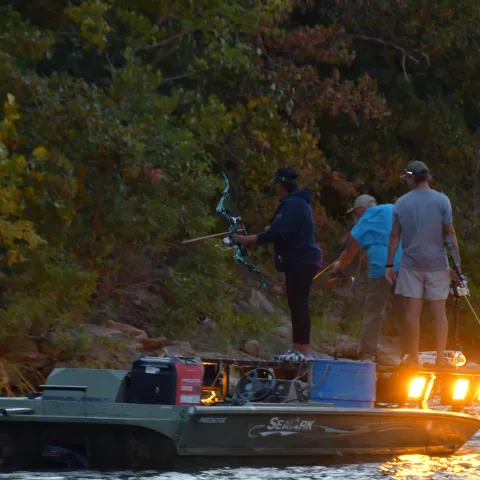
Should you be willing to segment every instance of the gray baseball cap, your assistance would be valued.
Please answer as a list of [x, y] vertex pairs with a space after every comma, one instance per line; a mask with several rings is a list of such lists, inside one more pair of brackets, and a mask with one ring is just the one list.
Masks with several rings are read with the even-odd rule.
[[346, 212], [347, 214], [352, 212], [353, 211], [358, 208], [369, 206], [374, 206], [378, 205], [376, 199], [372, 196], [365, 194], [363, 194], [356, 198], [355, 203], [354, 201], [353, 207]]

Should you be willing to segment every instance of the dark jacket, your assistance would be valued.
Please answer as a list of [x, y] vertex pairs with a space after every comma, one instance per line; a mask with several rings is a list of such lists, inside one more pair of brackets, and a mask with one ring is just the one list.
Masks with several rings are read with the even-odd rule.
[[320, 267], [323, 259], [321, 250], [316, 243], [314, 237], [314, 223], [310, 204], [312, 200], [312, 192], [309, 188], [301, 190], [297, 189], [285, 198], [281, 200], [275, 213], [275, 219], [268, 230], [258, 235], [257, 244], [264, 244], [273, 241], [275, 252], [275, 266], [278, 271], [285, 271], [299, 265], [316, 264]]

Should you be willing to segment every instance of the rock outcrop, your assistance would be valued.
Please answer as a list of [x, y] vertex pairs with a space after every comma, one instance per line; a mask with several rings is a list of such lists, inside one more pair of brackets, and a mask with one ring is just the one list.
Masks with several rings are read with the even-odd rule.
[[[273, 285], [268, 293], [252, 288], [243, 300], [238, 300], [235, 304], [240, 314], [251, 314], [256, 318], [264, 318], [269, 327], [266, 331], [252, 335], [246, 330], [244, 335], [216, 348], [212, 347], [223, 334], [219, 323], [206, 316], [199, 317], [197, 327], [185, 341], [175, 341], [162, 336], [155, 336], [153, 325], [148, 325], [145, 319], [130, 322], [129, 317], [135, 311], [129, 310], [127, 315], [99, 314], [92, 316], [91, 321], [73, 334], [71, 341], [59, 341], [54, 331], [37, 338], [10, 338], [0, 341], [0, 380], [3, 390], [19, 388], [24, 390], [43, 382], [54, 367], [80, 367], [129, 369], [137, 356], [143, 354], [150, 356], [200, 356], [204, 358], [273, 359], [276, 355], [284, 353], [291, 348], [291, 324], [289, 315], [277, 305], [278, 298], [286, 295], [283, 286]], [[339, 320], [344, 314], [337, 308], [326, 312], [326, 319], [323, 327], [315, 326], [318, 334], [317, 343], [312, 346], [312, 353], [318, 358], [332, 358], [335, 354], [341, 358], [358, 359], [358, 340], [347, 335], [334, 333], [343, 328]], [[379, 358], [381, 364], [398, 364], [398, 346], [393, 339], [382, 339]], [[154, 311], [160, 304], [151, 292], [144, 293], [136, 291], [131, 303], [136, 307]], [[81, 338], [81, 347], [73, 346], [76, 337]]]

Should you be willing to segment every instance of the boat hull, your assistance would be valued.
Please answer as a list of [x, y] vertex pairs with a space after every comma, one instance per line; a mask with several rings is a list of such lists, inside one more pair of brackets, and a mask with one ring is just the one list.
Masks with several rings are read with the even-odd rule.
[[259, 404], [240, 406], [193, 407], [127, 404], [102, 402], [1, 399], [0, 408], [6, 411], [0, 418], [0, 465], [7, 468], [36, 469], [48, 462], [75, 468], [114, 469], [166, 469], [194, 462], [229, 465], [242, 458], [256, 459], [256, 463], [277, 465], [282, 462], [312, 464], [326, 462], [325, 457], [380, 457], [402, 454], [418, 454], [439, 455], [452, 454], [473, 436], [480, 427], [480, 421], [468, 415], [427, 410], [368, 408], [341, 408], [316, 404]]
[[441, 455], [453, 453], [474, 435], [480, 426], [480, 421], [467, 415], [437, 412], [429, 410], [331, 408], [313, 407], [287, 408], [281, 407], [256, 406], [252, 407], [219, 407], [215, 408], [201, 407], [190, 410], [190, 418], [182, 432], [177, 449], [180, 455], [191, 456], [308, 456], [418, 454]]
[[173, 467], [177, 456], [175, 444], [171, 439], [154, 430], [136, 426], [99, 423], [28, 422], [12, 423], [0, 427], [0, 467], [4, 469], [37, 469], [51, 466], [87, 469], [113, 470], [124, 469], [167, 469]]

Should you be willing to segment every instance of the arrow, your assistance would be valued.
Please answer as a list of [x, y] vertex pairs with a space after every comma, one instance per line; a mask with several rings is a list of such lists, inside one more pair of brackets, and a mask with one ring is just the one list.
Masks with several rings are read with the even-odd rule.
[[331, 264], [326, 267], [316, 275], [315, 276], [313, 279], [314, 280], [324, 274], [327, 270], [331, 268], [335, 262], [332, 262]]
[[[225, 232], [219, 233], [201, 237], [199, 237], [192, 239], [185, 240], [181, 242], [181, 244], [185, 244], [194, 242], [207, 239], [225, 235], [231, 234], [230, 230]], [[243, 229], [238, 229], [237, 232], [241, 232], [242, 230]]]

